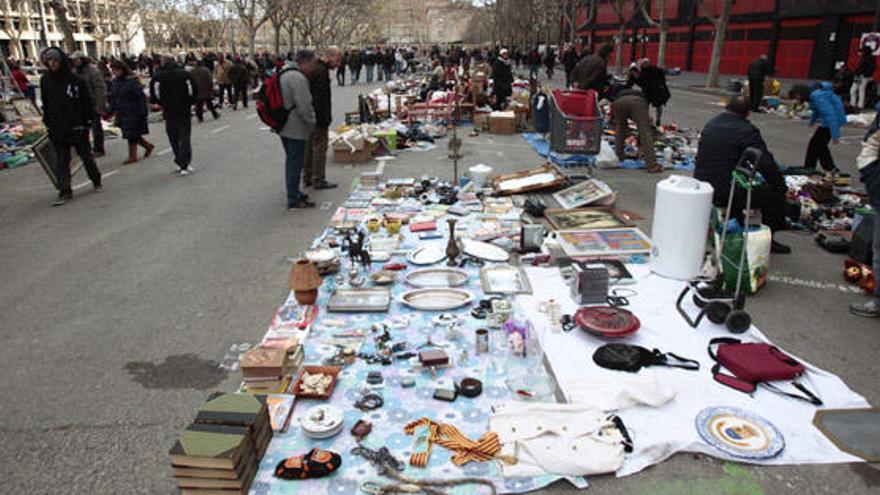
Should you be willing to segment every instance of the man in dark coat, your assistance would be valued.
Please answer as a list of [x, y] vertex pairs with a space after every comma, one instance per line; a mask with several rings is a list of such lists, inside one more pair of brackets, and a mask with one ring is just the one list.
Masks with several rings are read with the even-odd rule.
[[655, 107], [656, 115], [655, 125], [660, 126], [661, 122], [663, 107], [670, 99], [671, 95], [666, 83], [665, 71], [662, 69], [649, 63], [648, 59], [643, 59], [637, 63], [630, 72], [627, 86], [630, 87], [637, 84], [642, 90], [646, 99], [651, 106]]
[[96, 192], [102, 189], [101, 174], [92, 155], [88, 135], [94, 116], [94, 108], [86, 82], [79, 76], [71, 72], [69, 60], [61, 50], [55, 47], [49, 47], [42, 52], [41, 60], [50, 70], [42, 76], [40, 82], [40, 91], [43, 108], [43, 121], [56, 154], [55, 173], [59, 195], [53, 206], [61, 206], [72, 198], [70, 166], [71, 153], [69, 148], [73, 147], [81, 159]]
[[578, 89], [591, 89], [601, 93], [603, 92], [608, 80], [607, 67], [607, 60], [614, 49], [612, 45], [608, 44], [604, 44], [600, 48], [597, 54], [593, 54], [583, 58], [576, 66], [572, 75], [572, 86]]
[[356, 85], [359, 81], [362, 65], [362, 58], [360, 50], [354, 49], [350, 52], [349, 61], [350, 68], [351, 74], [351, 83]]
[[166, 128], [166, 132], [174, 155], [174, 162], [178, 166], [180, 176], [190, 175], [192, 169], [190, 165], [192, 157], [191, 138], [191, 108], [196, 99], [195, 84], [192, 76], [181, 68], [175, 61], [172, 55], [168, 54], [161, 57], [162, 66], [150, 83], [150, 100], [152, 104], [160, 106], [162, 110]]
[[248, 108], [248, 101], [247, 96], [250, 77], [248, 69], [239, 56], [235, 56], [231, 67], [228, 72], [229, 77], [233, 90], [233, 110], [237, 110], [238, 101], [241, 100], [244, 108]]
[[512, 89], [513, 77], [511, 69], [511, 63], [507, 49], [501, 49], [500, 56], [495, 61], [492, 68], [493, 88], [495, 99], [495, 110], [505, 109], [507, 105], [507, 100], [512, 94]]
[[[776, 240], [776, 233], [785, 228], [785, 205], [786, 185], [777, 163], [765, 144], [760, 132], [748, 119], [750, 103], [741, 97], [735, 97], [727, 105], [725, 111], [708, 122], [702, 131], [698, 146], [694, 178], [708, 182], [713, 186], [714, 192], [713, 202], [716, 207], [726, 207], [729, 196], [733, 172], [741, 155], [746, 148], [753, 147], [764, 152], [757, 169], [766, 180], [763, 184], [752, 189], [752, 207], [760, 209], [763, 224], [767, 225], [775, 235], [771, 245], [771, 252], [779, 254], [790, 254], [790, 248]], [[732, 216], [743, 222], [743, 212], [745, 208], [745, 191], [738, 187], [734, 196]]]
[[748, 65], [747, 75], [749, 82], [749, 90], [751, 111], [758, 111], [763, 100], [765, 79], [775, 72], [769, 61], [767, 55], [761, 55]]
[[326, 159], [328, 147], [328, 138], [329, 126], [332, 120], [331, 92], [330, 71], [339, 65], [342, 54], [338, 47], [332, 46], [326, 49], [322, 58], [299, 62], [301, 68], [308, 81], [315, 113], [316, 123], [315, 128], [312, 132], [306, 150], [303, 174], [306, 187], [312, 186], [317, 190], [334, 188], [338, 185], [326, 181]]
[[570, 87], [572, 83], [572, 74], [579, 60], [577, 52], [574, 45], [569, 45], [562, 58], [562, 62], [566, 77], [566, 87]]
[[220, 116], [213, 103], [213, 79], [211, 71], [202, 64], [191, 58], [188, 69], [195, 83], [196, 101], [196, 115], [199, 122], [203, 122], [204, 107], [207, 107], [216, 121]]

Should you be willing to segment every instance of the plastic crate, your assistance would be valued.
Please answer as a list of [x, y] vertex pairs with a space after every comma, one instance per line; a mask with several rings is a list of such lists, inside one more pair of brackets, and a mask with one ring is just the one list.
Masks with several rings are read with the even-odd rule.
[[553, 90], [550, 100], [550, 149], [555, 152], [569, 154], [599, 154], [603, 127], [603, 122], [598, 105], [598, 94], [592, 90]]

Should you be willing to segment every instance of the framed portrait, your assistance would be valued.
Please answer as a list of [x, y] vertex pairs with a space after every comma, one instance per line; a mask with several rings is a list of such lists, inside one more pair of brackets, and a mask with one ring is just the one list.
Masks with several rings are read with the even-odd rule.
[[553, 228], [557, 230], [597, 230], [632, 226], [618, 211], [612, 208], [604, 207], [587, 207], [589, 208], [565, 209], [549, 209], [545, 211], [545, 216]]

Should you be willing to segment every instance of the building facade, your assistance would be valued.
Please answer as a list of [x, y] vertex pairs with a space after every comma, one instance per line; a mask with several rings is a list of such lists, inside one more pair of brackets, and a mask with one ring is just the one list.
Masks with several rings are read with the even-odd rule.
[[[749, 63], [760, 54], [768, 54], [779, 77], [827, 79], [831, 77], [835, 62], [844, 61], [853, 69], [858, 61], [858, 48], [862, 33], [874, 31], [880, 9], [878, 0], [737, 0], [733, 4], [721, 61], [721, 74], [744, 75]], [[700, 0], [665, 0], [664, 17], [669, 26], [666, 53], [666, 67], [706, 73], [710, 63], [715, 26], [702, 15], [699, 6]], [[578, 38], [584, 46], [593, 47], [603, 43], [614, 43], [619, 31], [619, 18], [609, 1], [588, 0], [580, 1], [575, 23]], [[624, 64], [643, 56], [657, 61], [660, 28], [649, 26], [637, 8], [637, 0], [625, 2], [623, 14], [626, 29], [622, 47]], [[724, 0], [705, 0], [704, 5], [712, 15], [720, 12]], [[648, 10], [654, 20], [660, 17], [657, 0], [650, 0]], [[595, 1], [596, 8], [593, 20], [589, 22], [588, 5]]]
[[386, 42], [392, 44], [438, 44], [458, 42], [463, 38], [473, 12], [473, 6], [464, 2], [456, 2], [449, 0], [377, 0], [377, 7], [382, 13], [383, 24], [381, 26]]
[[[140, 26], [138, 4], [131, 0], [61, 0], [67, 10], [67, 17], [72, 27], [77, 48], [92, 56], [125, 53], [140, 53], [145, 45], [143, 32]], [[63, 46], [63, 35], [54, 12], [47, 2], [39, 0], [0, 0], [0, 49], [4, 56], [19, 59], [36, 59], [45, 46]]]

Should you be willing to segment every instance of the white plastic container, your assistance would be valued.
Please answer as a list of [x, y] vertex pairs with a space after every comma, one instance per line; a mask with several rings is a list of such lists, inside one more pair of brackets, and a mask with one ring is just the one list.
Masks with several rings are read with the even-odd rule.
[[476, 187], [480, 188], [485, 187], [486, 183], [493, 172], [493, 168], [483, 164], [478, 164], [468, 168], [468, 174]]
[[685, 176], [673, 175], [657, 184], [656, 189], [652, 236], [652, 271], [662, 276], [682, 280], [692, 279], [699, 275], [704, 257], [712, 206], [713, 189], [710, 184]]

